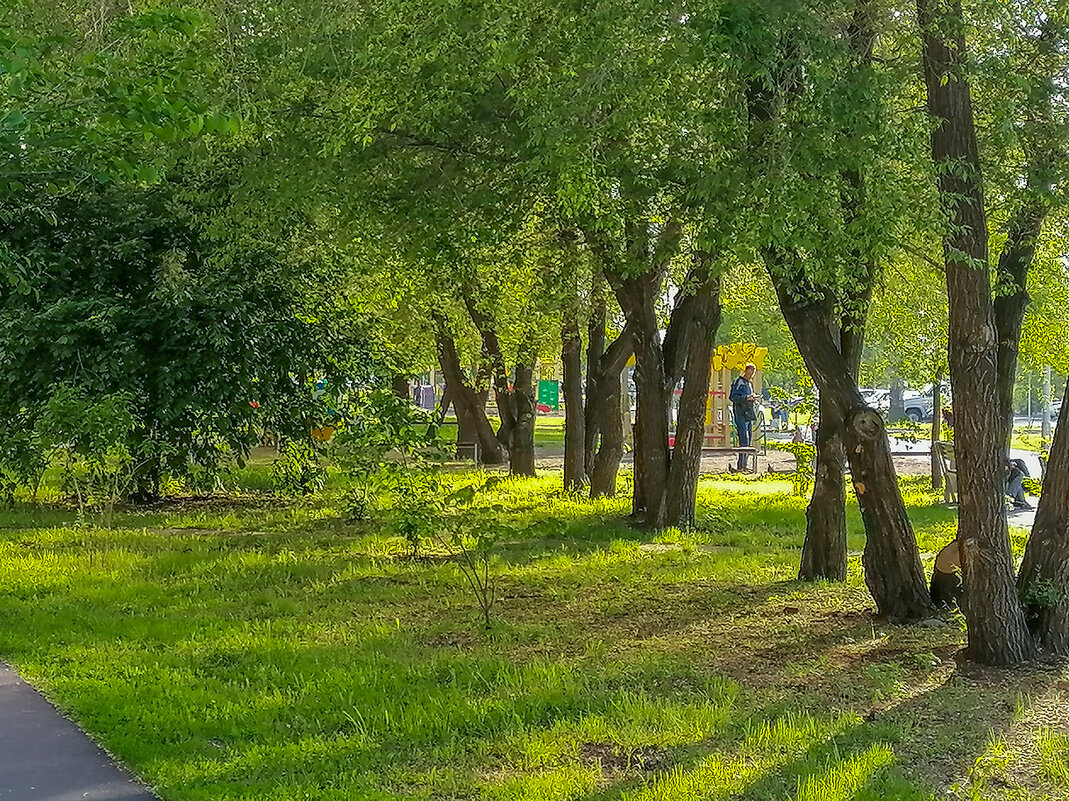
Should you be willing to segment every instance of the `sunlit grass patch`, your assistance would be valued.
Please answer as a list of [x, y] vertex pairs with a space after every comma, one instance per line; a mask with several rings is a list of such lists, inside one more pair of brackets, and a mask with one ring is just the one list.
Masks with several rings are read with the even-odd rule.
[[[929, 784], [905, 775], [911, 725], [934, 731], [941, 752], [962, 747], [961, 729], [983, 711], [983, 731], [997, 727], [1003, 709], [984, 685], [943, 685], [960, 631], [888, 626], [872, 618], [857, 556], [864, 536], [855, 505], [849, 507], [850, 579], [845, 584], [796, 581], [806, 502], [780, 479], [701, 478], [696, 526], [658, 532], [629, 525], [630, 496], [594, 500], [562, 491], [559, 473], [532, 479], [503, 479], [465, 508], [443, 509], [451, 524], [478, 526], [490, 519], [503, 530], [489, 561], [499, 597], [491, 627], [485, 629], [455, 554], [435, 540], [416, 557], [385, 514], [356, 522], [345, 519], [343, 499], [353, 479], [342, 475], [309, 499], [285, 500], [254, 492], [120, 511], [111, 530], [76, 520], [69, 510], [17, 508], [0, 521], [0, 655], [11, 660], [170, 801], [435, 798], [496, 799], [912, 799], [929, 797]], [[952, 535], [954, 514], [917, 480], [904, 488], [922, 550], [936, 549]], [[483, 484], [491, 472], [452, 469], [442, 477], [446, 489]], [[1050, 735], [1051, 764], [1056, 771], [1063, 743]]]
[[1036, 741], [1036, 746], [1040, 759], [1040, 775], [1054, 785], [1064, 790], [1069, 790], [1069, 736], [1054, 731], [1048, 728], [1042, 728], [1037, 732]]

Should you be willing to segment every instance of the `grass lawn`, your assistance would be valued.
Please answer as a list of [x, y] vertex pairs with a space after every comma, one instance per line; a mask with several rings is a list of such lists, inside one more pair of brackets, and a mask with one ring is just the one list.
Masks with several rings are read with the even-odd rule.
[[[536, 417], [534, 434], [536, 447], [541, 448], [558, 446], [563, 449], [564, 441], [564, 417], [540, 414]], [[447, 415], [439, 433], [440, 439], [446, 443], [455, 443], [457, 438], [457, 421], [455, 415]], [[495, 432], [500, 424], [500, 419], [490, 415], [489, 420]]]
[[[440, 552], [410, 559], [403, 540], [381, 523], [348, 524], [341, 512], [346, 486], [339, 477], [318, 497], [286, 502], [255, 491], [225, 499], [176, 500], [152, 510], [119, 512], [110, 531], [79, 524], [69, 509], [18, 507], [0, 517], [0, 654], [168, 800], [236, 799], [635, 799], [1069, 799], [1069, 673], [1036, 669], [1016, 672], [960, 670], [953, 659], [964, 638], [958, 621], [905, 627], [876, 621], [859, 573], [860, 521], [851, 510], [851, 580], [843, 586], [794, 581], [804, 522], [804, 501], [791, 496], [788, 482], [707, 478], [701, 483], [697, 529], [657, 534], [630, 529], [624, 521], [628, 500], [588, 501], [559, 493], [559, 474], [537, 479], [504, 481], [491, 492], [508, 533], [493, 559], [499, 599], [489, 631], [480, 626], [475, 600], [455, 560]], [[954, 516], [917, 482], [903, 483], [926, 563], [953, 534]], [[247, 487], [265, 487], [264, 469], [254, 466], [243, 474]], [[475, 480], [475, 473], [453, 473], [451, 481]]]

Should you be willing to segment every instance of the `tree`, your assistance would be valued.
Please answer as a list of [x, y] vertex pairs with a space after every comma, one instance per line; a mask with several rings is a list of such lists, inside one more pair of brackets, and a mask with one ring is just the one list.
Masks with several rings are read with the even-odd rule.
[[308, 308], [279, 252], [234, 250], [205, 234], [195, 217], [207, 211], [178, 200], [173, 185], [150, 189], [106, 188], [55, 202], [55, 221], [30, 217], [0, 223], [0, 242], [25, 257], [26, 268], [18, 285], [0, 292], [0, 363], [11, 378], [0, 402], [9, 423], [41, 412], [59, 385], [73, 386], [98, 397], [127, 392], [137, 424], [125, 443], [137, 466], [134, 492], [146, 498], [157, 495], [165, 475], [187, 477], [201, 470], [213, 475], [223, 457], [244, 458], [264, 427], [307, 442], [310, 429], [326, 422], [328, 406], [314, 397], [314, 380], [328, 377], [337, 388], [347, 380], [372, 378], [381, 366], [357, 320], [326, 307]]
[[958, 540], [964, 581], [963, 611], [968, 622], [968, 653], [974, 660], [987, 664], [1013, 664], [1029, 658], [1034, 652], [1014, 586], [1013, 566], [1003, 505], [1002, 471], [1004, 458], [1002, 409], [988, 401], [997, 396], [999, 347], [988, 266], [988, 230], [983, 198], [982, 174], [972, 107], [961, 6], [959, 0], [918, 0], [918, 22], [922, 36], [923, 64], [929, 110], [935, 121], [931, 135], [931, 150], [947, 225], [944, 240], [949, 309], [950, 372], [955, 394], [955, 451], [958, 468], [959, 521]]
[[898, 487], [881, 416], [865, 406], [856, 385], [865, 318], [879, 262], [888, 247], [885, 219], [902, 213], [892, 190], [895, 171], [885, 154], [892, 135], [883, 103], [893, 76], [874, 69], [873, 52], [877, 21], [873, 4], [862, 2], [835, 9], [830, 26], [798, 29], [790, 19], [770, 14], [763, 21], [769, 45], [745, 76], [745, 97], [749, 118], [748, 151], [750, 164], [774, 165], [749, 178], [756, 187], [753, 216], [763, 222], [753, 234], [755, 248], [768, 268], [784, 317], [822, 399], [817, 480], [809, 511], [803, 575], [842, 577], [845, 570], [845, 515], [843, 507], [843, 444], [866, 528], [865, 576], [880, 613], [899, 618], [924, 617], [931, 609], [918, 551]]
[[1069, 657], [1069, 384], [1062, 404], [1038, 510], [1017, 580], [1017, 588], [1028, 612], [1029, 627], [1039, 646], [1049, 653]]

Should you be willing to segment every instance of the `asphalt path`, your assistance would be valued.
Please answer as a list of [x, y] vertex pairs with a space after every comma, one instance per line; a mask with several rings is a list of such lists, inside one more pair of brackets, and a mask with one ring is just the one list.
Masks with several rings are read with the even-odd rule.
[[157, 797], [133, 777], [116, 765], [113, 759], [72, 722], [59, 713], [48, 701], [22, 679], [6, 664], [0, 663], [0, 795], [0, 801], [158, 801]]

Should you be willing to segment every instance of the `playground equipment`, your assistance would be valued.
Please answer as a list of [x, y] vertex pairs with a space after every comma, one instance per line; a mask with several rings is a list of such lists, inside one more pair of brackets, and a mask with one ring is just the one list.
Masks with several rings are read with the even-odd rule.
[[740, 374], [748, 363], [754, 364], [757, 369], [752, 381], [755, 394], [760, 397], [763, 364], [768, 351], [753, 344], [743, 343], [717, 346], [712, 359], [709, 395], [706, 406], [704, 448], [729, 449], [734, 447], [734, 430], [729, 394], [735, 375]]

